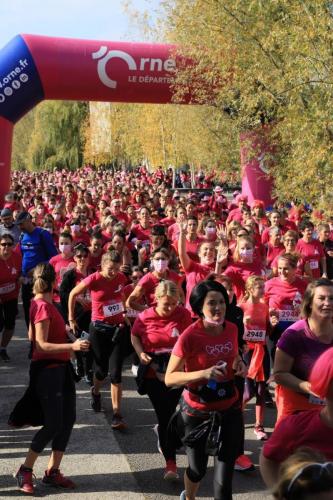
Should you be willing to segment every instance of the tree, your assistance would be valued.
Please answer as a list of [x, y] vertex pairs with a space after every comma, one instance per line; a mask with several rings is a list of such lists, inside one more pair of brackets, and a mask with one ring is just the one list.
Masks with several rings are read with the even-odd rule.
[[[176, 77], [176, 100], [188, 98], [193, 102], [211, 104], [206, 112], [221, 117], [215, 136], [221, 148], [228, 148], [226, 137], [218, 131], [226, 127], [225, 122], [232, 122], [231, 128], [239, 133], [248, 130], [254, 130], [270, 124], [270, 141], [278, 145], [275, 165], [271, 167], [279, 197], [305, 199], [316, 203], [320, 197], [323, 203], [328, 203], [332, 175], [333, 117], [332, 113], [333, 67], [332, 11], [330, 2], [318, 0], [197, 0], [170, 0], [164, 2], [165, 29], [170, 41], [177, 43], [181, 49], [176, 53], [180, 62]], [[181, 65], [182, 60], [190, 61], [194, 64]]]

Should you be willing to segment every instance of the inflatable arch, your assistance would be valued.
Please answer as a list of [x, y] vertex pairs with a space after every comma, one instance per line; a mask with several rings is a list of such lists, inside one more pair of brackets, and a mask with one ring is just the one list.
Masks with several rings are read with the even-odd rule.
[[[159, 44], [96, 41], [28, 35], [17, 35], [0, 52], [0, 169], [1, 173], [0, 194], [0, 203], [9, 188], [12, 140], [14, 124], [30, 110], [44, 99], [55, 100], [73, 100], [148, 103], [172, 103], [171, 85], [176, 64], [173, 54], [175, 46]], [[243, 189], [249, 197], [250, 202], [254, 198], [263, 199], [266, 203], [270, 203], [270, 181], [262, 167], [263, 157], [249, 159], [244, 147], [240, 157], [243, 167]]]

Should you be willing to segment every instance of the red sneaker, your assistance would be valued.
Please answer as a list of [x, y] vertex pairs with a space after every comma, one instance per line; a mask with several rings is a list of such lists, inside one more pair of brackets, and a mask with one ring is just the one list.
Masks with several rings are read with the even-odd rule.
[[252, 462], [248, 456], [244, 455], [240, 455], [236, 460], [235, 462], [234, 469], [237, 471], [253, 471], [255, 468]]
[[167, 460], [166, 465], [166, 467], [164, 475], [164, 479], [170, 481], [176, 480], [179, 479], [179, 474], [178, 476], [176, 462], [172, 460]]
[[42, 481], [43, 483], [57, 488], [72, 489], [76, 488], [76, 487], [75, 483], [68, 478], [67, 478], [61, 473], [59, 469], [51, 469], [50, 471], [46, 470]]
[[33, 474], [32, 469], [28, 469], [21, 465], [18, 471], [15, 476], [16, 479], [18, 484], [19, 490], [27, 494], [34, 494], [34, 490], [33, 477], [35, 477]]

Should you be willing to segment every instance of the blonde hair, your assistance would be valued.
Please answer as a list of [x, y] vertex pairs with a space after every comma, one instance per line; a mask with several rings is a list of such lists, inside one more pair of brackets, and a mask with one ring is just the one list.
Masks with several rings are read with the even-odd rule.
[[250, 246], [251, 244], [252, 249], [254, 249], [254, 244], [253, 239], [249, 236], [245, 235], [238, 238], [237, 237], [234, 253], [233, 255], [234, 261], [238, 261], [240, 260], [239, 247], [241, 242], [246, 241]]
[[242, 226], [239, 222], [235, 221], [231, 221], [227, 226], [227, 238], [229, 242], [232, 238], [232, 232], [233, 230], [237, 230], [237, 231], [242, 228]]
[[323, 464], [326, 458], [319, 452], [307, 447], [302, 447], [289, 457], [280, 465], [278, 481], [272, 492], [273, 496], [276, 500], [284, 500], [287, 498], [291, 500], [297, 500], [308, 494], [313, 494], [333, 490], [333, 474], [330, 482], [325, 475], [319, 475], [318, 479], [314, 480], [313, 478], [305, 476], [304, 478], [301, 473], [304, 469], [315, 464]]
[[264, 283], [265, 280], [264, 280], [262, 276], [254, 275], [247, 278], [245, 285], [245, 292], [244, 296], [243, 301], [247, 301], [251, 295], [252, 292], [251, 291], [255, 285], [256, 283], [260, 282]]
[[168, 296], [179, 299], [179, 290], [176, 284], [173, 282], [169, 280], [162, 280], [158, 285], [155, 290], [155, 299], [157, 300], [163, 297]]
[[51, 292], [56, 278], [56, 274], [53, 266], [48, 263], [42, 263], [37, 265], [34, 269], [33, 274], [33, 295], [40, 294]]

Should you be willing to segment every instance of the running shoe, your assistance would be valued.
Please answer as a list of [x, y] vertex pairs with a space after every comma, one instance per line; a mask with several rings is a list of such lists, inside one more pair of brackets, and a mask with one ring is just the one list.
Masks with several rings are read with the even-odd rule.
[[259, 440], [264, 441], [268, 439], [268, 436], [264, 429], [265, 428], [261, 425], [255, 425], [254, 429], [254, 433], [256, 436], [258, 441]]
[[186, 500], [186, 490], [182, 491], [180, 495], [179, 500]]
[[135, 376], [133, 377], [137, 377], [138, 371], [138, 365], [132, 364], [131, 368], [132, 374]]
[[7, 362], [10, 361], [10, 358], [7, 353], [6, 349], [1, 349], [0, 352], [0, 357], [3, 361]]
[[43, 483], [53, 487], [59, 488], [70, 489], [75, 489], [76, 487], [75, 483], [71, 480], [67, 478], [61, 473], [59, 469], [51, 469], [50, 471], [46, 470], [42, 481]]
[[101, 395], [95, 395], [94, 392], [94, 387], [92, 387], [91, 390], [91, 405], [92, 409], [96, 412], [101, 412]]
[[166, 465], [166, 467], [164, 475], [164, 480], [173, 481], [179, 479], [179, 476], [177, 472], [177, 467], [175, 461], [171, 460], [167, 460]]
[[21, 465], [18, 471], [15, 476], [17, 480], [18, 486], [20, 491], [27, 494], [34, 494], [34, 489], [33, 478], [36, 478], [33, 474], [32, 469], [29, 469]]
[[237, 471], [251, 471], [255, 470], [254, 464], [252, 462], [248, 456], [243, 454], [238, 457], [235, 462], [234, 469]]
[[114, 413], [112, 419], [111, 423], [111, 427], [116, 430], [121, 430], [126, 428], [127, 426], [122, 416], [118, 413]]
[[154, 432], [157, 438], [157, 448], [160, 454], [163, 454], [160, 444], [158, 429], [158, 424], [156, 424], [153, 428], [153, 432]]

